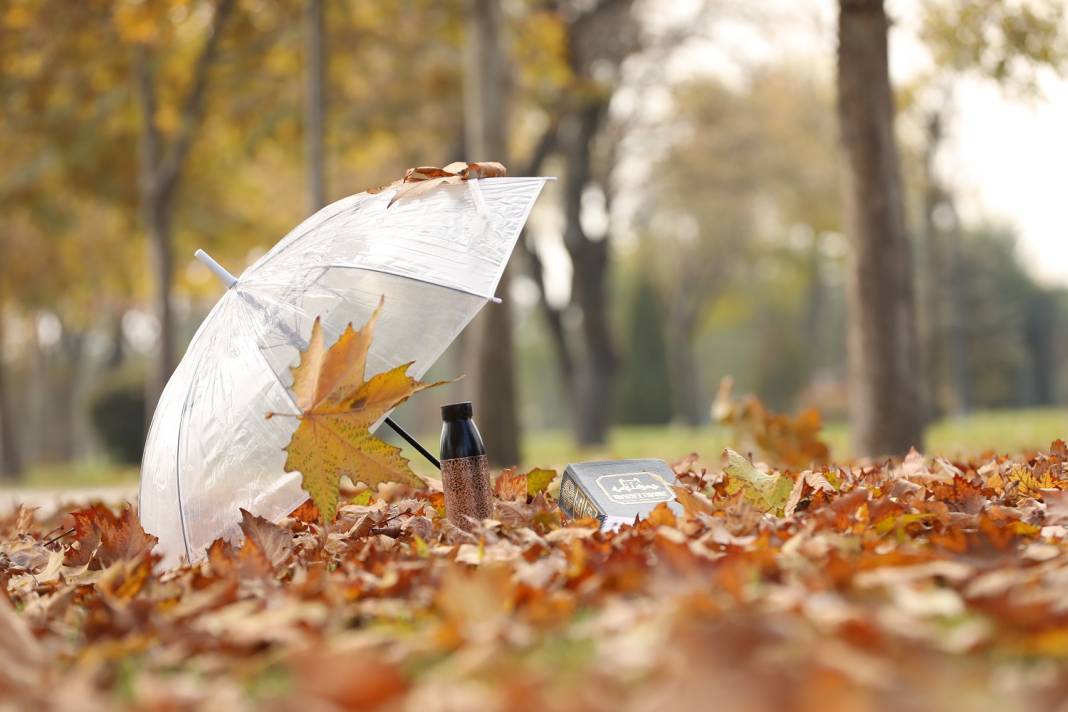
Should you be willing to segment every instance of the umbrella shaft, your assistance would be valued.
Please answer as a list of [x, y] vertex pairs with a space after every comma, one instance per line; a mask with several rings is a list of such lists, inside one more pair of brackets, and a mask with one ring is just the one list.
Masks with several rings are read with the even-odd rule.
[[440, 470], [441, 466], [439, 460], [435, 457], [426, 449], [413, 437], [394, 421], [391, 418], [387, 417], [384, 422], [422, 455], [436, 468]]

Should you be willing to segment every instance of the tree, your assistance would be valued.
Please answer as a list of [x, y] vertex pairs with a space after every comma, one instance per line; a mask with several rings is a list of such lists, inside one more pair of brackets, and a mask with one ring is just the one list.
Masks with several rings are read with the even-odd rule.
[[1035, 95], [1039, 90], [1040, 69], [1062, 70], [1068, 61], [1068, 47], [1065, 43], [1067, 9], [1061, 0], [1031, 0], [1027, 2], [1010, 2], [1006, 0], [940, 0], [924, 3], [921, 30], [922, 38], [932, 53], [937, 66], [944, 72], [972, 73], [991, 80], [1003, 87], [1024, 95]]
[[611, 389], [618, 362], [609, 316], [607, 285], [610, 241], [608, 235], [590, 236], [582, 223], [583, 199], [591, 185], [596, 187], [592, 166], [592, 146], [607, 108], [607, 100], [600, 98], [591, 100], [569, 117], [567, 137], [564, 142], [564, 212], [565, 220], [564, 243], [572, 263], [572, 300], [581, 313], [582, 348], [576, 351], [580, 356], [573, 376], [576, 411], [574, 423], [577, 443], [588, 446], [605, 443], [610, 418], [606, 406], [612, 399]]
[[[465, 335], [464, 343], [466, 376], [471, 379], [470, 389], [476, 394], [480, 425], [488, 443], [487, 453], [492, 464], [500, 466], [514, 465], [520, 460], [520, 443], [512, 325], [512, 306], [509, 298], [510, 268], [505, 268], [498, 289], [504, 300], [501, 304], [489, 306], [480, 313]], [[465, 142], [469, 161], [490, 160], [507, 163], [507, 60], [504, 46], [504, 20], [499, 0], [469, 0], [467, 7], [464, 97]]]
[[665, 312], [676, 417], [694, 426], [707, 420], [713, 383], [701, 383], [701, 364], [695, 352], [699, 336], [711, 310], [722, 298], [760, 307], [761, 339], [770, 338], [776, 345], [747, 360], [755, 368], [781, 372], [781, 376], [757, 372], [751, 385], [792, 382], [792, 387], [757, 390], [761, 398], [788, 403], [815, 368], [828, 366], [824, 349], [797, 348], [797, 358], [782, 359], [782, 344], [825, 344], [829, 335], [823, 247], [827, 235], [840, 231], [840, 176], [833, 161], [825, 159], [835, 151], [834, 112], [830, 89], [788, 59], [747, 73], [739, 87], [708, 78], [687, 81], [673, 91], [673, 121], [667, 129], [666, 146], [652, 167], [637, 225], [643, 242], [638, 258], [654, 275], [667, 304]]
[[325, 177], [325, 147], [326, 83], [326, 33], [322, 0], [307, 0], [305, 8], [305, 70], [304, 125], [309, 214], [326, 205], [327, 199]]
[[[117, 64], [112, 41], [96, 31], [110, 20], [105, 9], [80, 5], [63, 14], [53, 7], [21, 5], [2, 17], [6, 39], [0, 50], [0, 99], [5, 119], [0, 130], [0, 151], [5, 157], [5, 171], [0, 183], [0, 210], [5, 216], [0, 242], [0, 332], [23, 333], [41, 315], [60, 327], [55, 343], [41, 350], [36, 339], [24, 340], [22, 352], [4, 352], [0, 372], [0, 468], [7, 477], [18, 478], [26, 459], [41, 451], [57, 459], [69, 459], [80, 448], [77, 436], [82, 419], [80, 378], [85, 371], [84, 354], [93, 318], [123, 293], [129, 260], [137, 254], [124, 245], [129, 223], [116, 219], [115, 205], [125, 204], [120, 187], [129, 174], [128, 146], [119, 151], [103, 147], [115, 126], [100, 110], [95, 98], [106, 93], [92, 88], [109, 85]], [[30, 401], [30, 413], [17, 413], [13, 400], [17, 393], [39, 389], [39, 398]], [[33, 349], [25, 363], [32, 364], [33, 378], [19, 379], [19, 357]], [[84, 41], [63, 43], [55, 37], [79, 31]], [[93, 191], [100, 201], [86, 201], [82, 195]], [[44, 421], [32, 422], [35, 414], [43, 414]], [[86, 60], [97, 55], [96, 64]]]
[[1065, 48], [1065, 6], [1057, 0], [1036, 0], [1022, 4], [995, 0], [944, 0], [924, 3], [920, 35], [936, 60], [930, 76], [923, 76], [910, 94], [917, 95], [924, 125], [923, 168], [923, 227], [921, 231], [920, 326], [929, 403], [935, 415], [943, 411], [950, 386], [954, 396], [952, 406], [958, 414], [970, 412], [973, 399], [962, 287], [968, 278], [962, 267], [962, 229], [955, 205], [955, 198], [950, 182], [938, 172], [936, 163], [950, 123], [948, 119], [953, 103], [955, 81], [959, 76], [972, 75], [991, 81], [1007, 92], [1032, 98], [1040, 92], [1040, 69], [1061, 72], [1068, 61], [1068, 52]]
[[625, 335], [627, 348], [620, 380], [618, 415], [618, 422], [635, 425], [663, 424], [671, 421], [672, 409], [671, 388], [663, 318], [664, 306], [649, 275], [640, 274], [633, 292], [627, 313], [627, 327]]
[[563, 242], [572, 263], [572, 303], [581, 316], [581, 348], [571, 350], [574, 360], [573, 385], [576, 441], [583, 446], [605, 443], [611, 410], [606, 406], [613, 401], [612, 383], [619, 364], [611, 328], [608, 288], [611, 243], [610, 234], [589, 234], [583, 223], [584, 200], [590, 195], [601, 194], [608, 212], [611, 192], [609, 182], [614, 156], [610, 149], [599, 157], [595, 153], [595, 142], [604, 126], [612, 94], [612, 82], [605, 75], [617, 77], [624, 59], [638, 48], [638, 33], [631, 0], [601, 0], [568, 24], [567, 41], [569, 68], [574, 80], [568, 96], [569, 109], [562, 120], [560, 142], [563, 155], [564, 227]]
[[[300, 59], [306, 35], [300, 19], [307, 0], [251, 5], [234, 3], [221, 34], [213, 30], [223, 24], [218, 0], [68, 3], [57, 0], [29, 0], [0, 13], [0, 114], [0, 152], [6, 157], [0, 191], [4, 228], [0, 232], [0, 299], [8, 334], [19, 334], [42, 315], [63, 324], [63, 337], [38, 360], [20, 338], [21, 350], [5, 352], [4, 401], [26, 394], [40, 416], [30, 427], [18, 415], [7, 420], [21, 439], [23, 460], [45, 452], [32, 441], [63, 445], [67, 415], [81, 420], [85, 404], [77, 396], [104, 361], [98, 349], [101, 323], [106, 321], [107, 342], [122, 343], [115, 335], [125, 313], [158, 291], [146, 265], [151, 240], [134, 238], [145, 226], [137, 144], [144, 139], [146, 121], [137, 69], [149, 69], [159, 150], [158, 179], [167, 175], [166, 167], [181, 166], [169, 195], [173, 293], [189, 297], [190, 313], [171, 327], [178, 353], [205, 305], [218, 296], [218, 285], [183, 267], [193, 246], [203, 246], [236, 271], [252, 249], [262, 249], [294, 224], [305, 211], [306, 167], [302, 150]], [[461, 129], [460, 112], [442, 110], [459, 99], [459, 7], [429, 0], [406, 3], [330, 4], [329, 29], [346, 40], [330, 47], [332, 58], [353, 70], [331, 77], [329, 125], [345, 128], [335, 136], [337, 182], [353, 189], [384, 183], [415, 163], [434, 159]], [[196, 86], [205, 86], [199, 118], [187, 112]], [[169, 160], [184, 135], [190, 135], [185, 161]], [[202, 62], [209, 36], [219, 39], [213, 62]], [[85, 354], [77, 373], [67, 373], [73, 353]], [[18, 378], [32, 361], [34, 379]], [[70, 399], [69, 376], [78, 382], [74, 400]], [[399, 36], [395, 29], [403, 23], [413, 31]]]
[[134, 73], [141, 115], [139, 188], [142, 218], [149, 237], [153, 269], [155, 276], [155, 305], [159, 326], [159, 352], [151, 403], [155, 402], [176, 366], [177, 353], [172, 298], [174, 276], [173, 221], [183, 171], [202, 120], [211, 71], [217, 59], [222, 33], [234, 5], [234, 0], [220, 0], [215, 7], [208, 33], [192, 67], [190, 85], [180, 104], [178, 126], [175, 135], [168, 140], [159, 122], [159, 86], [156, 76], [158, 61], [149, 42], [138, 42], [135, 46]]
[[701, 397], [700, 375], [694, 349], [700, 321], [731, 280], [739, 278], [739, 266], [753, 250], [758, 155], [767, 144], [761, 140], [757, 114], [746, 109], [759, 103], [753, 95], [739, 95], [716, 82], [705, 80], [680, 86], [673, 96], [681, 130], [653, 171], [648, 198], [647, 244], [643, 260], [654, 272], [666, 299], [665, 322], [676, 416], [693, 427], [707, 420], [708, 400]]
[[837, 74], [839, 124], [846, 161], [846, 224], [851, 248], [847, 291], [850, 415], [854, 452], [865, 455], [901, 454], [923, 444], [923, 400], [921, 395], [909, 241], [906, 228], [902, 184], [894, 127], [894, 111], [888, 64], [888, 21], [882, 0], [839, 0]]
[[1056, 386], [1056, 364], [1060, 356], [1057, 342], [1062, 315], [1053, 289], [1037, 284], [1016, 248], [1016, 239], [1012, 230], [994, 225], [981, 225], [963, 232], [960, 241], [960, 282], [958, 292], [968, 328], [959, 335], [964, 349], [970, 354], [967, 370], [963, 375], [976, 406], [983, 408], [1024, 407], [1051, 404]]
[[6, 366], [3, 359], [4, 327], [5, 316], [2, 299], [0, 302], [0, 479], [7, 480], [17, 480], [21, 478], [23, 468], [19, 444], [15, 428], [14, 413], [10, 398], [10, 392], [6, 385]]

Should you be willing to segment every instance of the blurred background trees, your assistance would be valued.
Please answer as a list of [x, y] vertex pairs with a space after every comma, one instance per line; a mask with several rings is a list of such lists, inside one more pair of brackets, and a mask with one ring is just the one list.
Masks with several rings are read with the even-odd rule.
[[[923, 428], [941, 418], [994, 409], [1065, 406], [1068, 299], [1063, 283], [1039, 279], [1013, 224], [965, 207], [967, 186], [947, 161], [962, 120], [956, 109], [960, 83], [979, 79], [1032, 106], [1042, 105], [1044, 81], [1066, 62], [1064, 6], [1050, 0], [915, 0], [905, 29], [927, 62], [907, 83], [890, 84], [897, 44], [886, 49], [888, 18], [880, 0], [851, 0], [812, 9], [823, 46], [789, 46], [774, 2], [741, 7], [717, 0], [681, 4], [641, 0], [403, 0], [396, 2], [210, 0], [68, 3], [57, 0], [13, 0], [0, 9], [0, 142], [5, 164], [0, 189], [0, 473], [15, 479], [28, 467], [90, 459], [136, 462], [145, 421], [161, 383], [219, 292], [211, 275], [188, 257], [202, 246], [236, 273], [319, 205], [398, 177], [406, 167], [466, 159], [504, 160], [512, 172], [559, 176], [538, 206], [501, 288], [506, 306], [489, 308], [435, 371], [469, 378], [450, 394], [472, 396], [499, 463], [555, 457], [540, 447], [545, 432], [563, 432], [587, 453], [610, 452], [616, 425], [712, 431], [710, 407], [723, 375], [779, 410], [818, 407], [831, 422], [849, 421], [856, 455], [898, 452], [922, 441]], [[411, 403], [398, 416], [420, 433], [436, 430], [435, 403]], [[835, 43], [842, 71], [835, 85]]]

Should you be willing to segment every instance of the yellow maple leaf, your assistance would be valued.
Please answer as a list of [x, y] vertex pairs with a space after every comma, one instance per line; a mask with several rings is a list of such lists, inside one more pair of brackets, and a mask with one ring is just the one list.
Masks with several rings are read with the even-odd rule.
[[382, 307], [383, 299], [365, 325], [357, 331], [349, 324], [335, 343], [327, 349], [319, 318], [314, 321], [310, 342], [298, 365], [292, 369], [294, 394], [300, 412], [300, 423], [286, 448], [285, 472], [301, 472], [302, 483], [321, 513], [323, 521], [330, 522], [335, 518], [339, 497], [339, 484], [342, 476], [373, 486], [385, 481], [396, 481], [421, 489], [426, 485], [411, 469], [400, 449], [381, 440], [370, 432], [370, 427], [391, 410], [417, 392], [443, 383], [423, 383], [407, 375], [410, 362], [365, 379], [366, 362], [376, 320]]

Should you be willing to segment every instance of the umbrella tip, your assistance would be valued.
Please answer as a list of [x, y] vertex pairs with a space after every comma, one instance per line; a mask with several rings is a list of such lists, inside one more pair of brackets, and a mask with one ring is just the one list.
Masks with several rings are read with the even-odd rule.
[[224, 268], [207, 253], [202, 249], [197, 249], [194, 254], [195, 258], [207, 266], [220, 280], [225, 286], [228, 289], [238, 282], [237, 278]]

